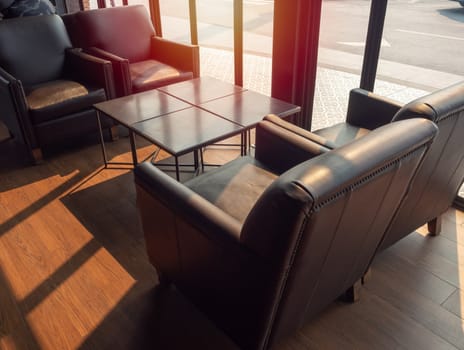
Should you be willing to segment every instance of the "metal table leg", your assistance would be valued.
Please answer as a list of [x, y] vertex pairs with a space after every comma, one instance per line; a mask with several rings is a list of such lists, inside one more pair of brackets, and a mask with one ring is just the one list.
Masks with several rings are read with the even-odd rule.
[[103, 133], [100, 116], [100, 113], [97, 109], [96, 112], [98, 126], [100, 137], [101, 146], [103, 158], [105, 166], [105, 168], [107, 168], [108, 164], [107, 156], [105, 147], [105, 143]]
[[180, 183], [180, 179], [179, 164], [178, 157], [176, 156], [174, 156], [175, 160], [175, 168], [177, 182], [178, 180]]
[[134, 167], [138, 164], [137, 153], [135, 141], [135, 137], [133, 131], [129, 129], [129, 134], [131, 150], [133, 163]]

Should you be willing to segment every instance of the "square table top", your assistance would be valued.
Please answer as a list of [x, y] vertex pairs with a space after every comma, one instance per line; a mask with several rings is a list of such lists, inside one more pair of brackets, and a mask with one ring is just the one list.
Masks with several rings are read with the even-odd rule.
[[146, 91], [94, 104], [94, 108], [116, 120], [124, 126], [129, 127], [135, 123], [187, 108], [191, 108], [191, 105], [161, 91], [155, 90]]
[[172, 84], [158, 88], [158, 90], [166, 93], [186, 102], [196, 106], [206, 102], [227, 96], [237, 94], [247, 90], [246, 89], [208, 76], [204, 76], [190, 80]]
[[138, 93], [98, 103], [93, 106], [96, 110], [112, 118], [173, 155], [181, 155], [203, 146], [229, 137], [240, 133], [255, 126], [268, 114], [275, 114], [281, 117], [285, 117], [300, 111], [300, 107], [256, 92], [250, 91], [238, 86], [210, 77], [202, 77], [169, 85], [153, 90]]
[[247, 90], [240, 93], [213, 100], [200, 104], [199, 107], [242, 126], [246, 128], [254, 127], [259, 122], [268, 114], [274, 114], [282, 118], [296, 113], [300, 111], [300, 107], [250, 90]]
[[192, 107], [133, 124], [132, 129], [143, 137], [167, 151], [173, 155], [181, 155], [198, 148], [237, 134], [244, 128], [225, 119], [219, 117], [209, 112], [193, 106]]

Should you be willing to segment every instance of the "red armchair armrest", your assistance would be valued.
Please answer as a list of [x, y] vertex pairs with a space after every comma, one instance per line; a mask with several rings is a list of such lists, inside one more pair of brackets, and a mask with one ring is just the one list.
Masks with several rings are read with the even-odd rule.
[[193, 77], [195, 78], [200, 76], [199, 47], [196, 45], [191, 45], [170, 41], [153, 35], [152, 40], [152, 57], [159, 61], [170, 65], [174, 67], [185, 71], [189, 71], [193, 73]]
[[78, 49], [71, 49], [66, 51], [67, 66], [69, 74], [77, 81], [84, 81], [92, 84], [96, 86], [104, 88], [108, 99], [115, 98], [115, 86], [113, 74], [113, 69], [110, 61], [97, 57], [93, 56]]

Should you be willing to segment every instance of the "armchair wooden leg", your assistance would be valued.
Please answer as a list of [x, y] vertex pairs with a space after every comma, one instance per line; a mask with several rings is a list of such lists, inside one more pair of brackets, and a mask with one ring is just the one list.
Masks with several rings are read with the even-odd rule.
[[372, 273], [372, 269], [369, 267], [367, 271], [364, 274], [361, 279], [361, 284], [364, 285], [370, 278]]
[[434, 219], [428, 222], [427, 225], [429, 233], [434, 236], [439, 235], [441, 232], [441, 225], [442, 221], [441, 216], [439, 216]]
[[157, 270], [159, 285], [163, 286], [167, 286], [171, 284], [171, 282], [169, 278], [163, 273]]
[[40, 148], [35, 148], [31, 150], [31, 152], [32, 160], [35, 165], [39, 164], [43, 162], [43, 156], [42, 152]]
[[362, 286], [362, 284], [361, 279], [357, 281], [340, 296], [339, 299], [340, 300], [344, 302], [354, 303], [360, 299], [360, 290]]
[[116, 124], [109, 129], [110, 135], [110, 140], [113, 141], [117, 141], [119, 138], [119, 134], [118, 127]]

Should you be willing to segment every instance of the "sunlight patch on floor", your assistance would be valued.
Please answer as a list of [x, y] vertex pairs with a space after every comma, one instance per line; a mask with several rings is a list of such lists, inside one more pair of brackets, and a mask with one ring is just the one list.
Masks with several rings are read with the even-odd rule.
[[[26, 185], [9, 191], [8, 195], [2, 194], [2, 202], [5, 198], [11, 212], [4, 213], [6, 218], [0, 225], [4, 229], [0, 239], [0, 264], [6, 278], [10, 281], [12, 292], [19, 301], [23, 299], [52, 275], [72, 256], [94, 238], [83, 225], [73, 216], [69, 215], [69, 211], [58, 198], [61, 194], [60, 190], [48, 199], [46, 194], [37, 189], [31, 190]], [[25, 207], [15, 206], [14, 196], [20, 196], [26, 193], [32, 197], [20, 203], [30, 203]], [[54, 220], [58, 215], [67, 219], [62, 221]], [[43, 186], [52, 185], [45, 178]], [[50, 192], [60, 187], [54, 185]], [[53, 228], [49, 226], [48, 222], [54, 222]]]
[[[2, 210], [2, 219], [0, 225], [13, 218], [21, 212], [31, 208], [41, 202], [47, 203], [58, 197], [68, 189], [66, 185], [76, 180], [79, 173], [78, 169], [64, 176], [60, 175], [49, 176], [46, 174], [41, 178], [39, 167], [37, 167], [37, 177], [40, 178], [33, 182], [26, 183], [18, 187], [12, 186], [8, 189], [9, 186], [8, 181], [13, 182], [21, 182], [20, 178], [13, 176], [9, 179], [2, 178], [2, 181], [5, 181], [2, 187], [8, 188], [1, 193], [0, 207]], [[17, 200], [19, 195], [22, 200]], [[54, 196], [52, 192], [57, 192]], [[72, 187], [71, 183], [68, 188]]]
[[[76, 349], [96, 329], [134, 285], [135, 281], [105, 249], [101, 248], [60, 285], [56, 288], [27, 315], [27, 321], [30, 327], [42, 349]], [[53, 312], [56, 308], [63, 310], [57, 314]]]

